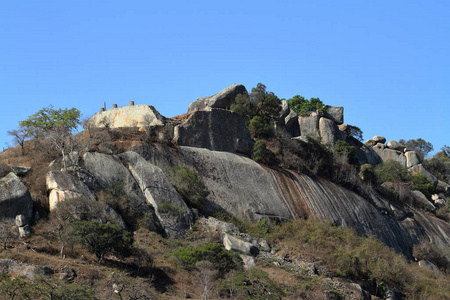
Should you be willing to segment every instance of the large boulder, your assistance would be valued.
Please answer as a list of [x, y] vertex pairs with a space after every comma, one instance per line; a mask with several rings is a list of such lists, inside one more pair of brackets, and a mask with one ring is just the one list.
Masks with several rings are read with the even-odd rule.
[[27, 188], [21, 181], [19, 177], [11, 172], [0, 180], [0, 217], [10, 218], [14, 218], [18, 215], [24, 215], [28, 221], [31, 219], [33, 214], [33, 205], [31, 196]]
[[234, 103], [235, 99], [238, 94], [248, 94], [248, 93], [244, 85], [239, 84], [235, 84], [226, 88], [218, 93], [212, 96], [202, 98], [198, 98], [195, 102], [191, 103], [188, 108], [188, 113], [190, 113], [201, 110], [207, 110], [212, 108], [229, 109], [232, 104]]
[[189, 146], [209, 149], [219, 151], [236, 152], [246, 154], [250, 154], [254, 143], [251, 138], [248, 130], [239, 114], [231, 111], [220, 109], [213, 109], [209, 111], [196, 111], [182, 124], [175, 127], [174, 139], [179, 146]]
[[321, 140], [323, 144], [327, 144], [334, 145], [337, 139], [338, 128], [335, 122], [327, 118], [321, 117], [319, 121], [319, 130], [321, 138]]
[[229, 234], [225, 233], [223, 237], [223, 244], [226, 250], [238, 252], [248, 255], [251, 255], [256, 256], [259, 252], [259, 248], [254, 245], [246, 241], [240, 239]]
[[132, 105], [124, 107], [114, 108], [96, 113], [92, 118], [88, 120], [86, 126], [91, 127], [105, 127], [109, 128], [132, 127], [139, 127], [139, 128], [151, 126], [159, 126], [164, 125], [165, 119], [153, 106], [147, 105]]
[[58, 203], [65, 200], [76, 198], [83, 198], [88, 200], [95, 201], [95, 196], [83, 182], [79, 179], [63, 171], [51, 171], [47, 173], [46, 180], [47, 188], [50, 192], [49, 197], [49, 206], [50, 210], [55, 209]]
[[377, 143], [379, 143], [384, 144], [386, 142], [386, 138], [382, 136], [375, 136], [371, 139], [373, 140]]
[[405, 146], [394, 140], [390, 140], [386, 145], [387, 148], [403, 152], [405, 148]]
[[289, 104], [288, 101], [283, 99], [282, 101], [281, 99], [281, 105], [280, 116], [278, 118], [279, 120], [283, 120], [287, 117], [290, 112]]
[[344, 123], [344, 116], [343, 112], [344, 108], [342, 107], [332, 106], [328, 106], [327, 104], [326, 109], [326, 111], [324, 116], [329, 119], [330, 119], [335, 123], [339, 125]]
[[[161, 169], [148, 162], [138, 154], [134, 152], [127, 152], [119, 155], [127, 165], [131, 173], [138, 184], [140, 189], [143, 193], [148, 203], [154, 207], [156, 215], [165, 232], [169, 237], [180, 238], [184, 237], [187, 231], [193, 223], [193, 216], [191, 211], [169, 181]], [[166, 209], [168, 207], [177, 208], [172, 210]]]
[[308, 136], [315, 138], [320, 138], [319, 127], [319, 121], [320, 117], [318, 113], [313, 111], [310, 115], [306, 116], [300, 116], [298, 120], [299, 120], [299, 124], [300, 128], [301, 136], [307, 137]]
[[393, 160], [398, 162], [402, 164], [404, 166], [406, 166], [407, 162], [406, 158], [402, 151], [386, 148], [383, 144], [379, 143], [373, 147], [372, 148], [377, 155], [378, 155], [382, 162], [385, 162], [389, 160]]

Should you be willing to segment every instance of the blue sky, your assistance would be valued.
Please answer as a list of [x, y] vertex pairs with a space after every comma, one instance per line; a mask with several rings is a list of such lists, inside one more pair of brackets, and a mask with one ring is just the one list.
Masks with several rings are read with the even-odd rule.
[[0, 0], [0, 148], [12, 142], [6, 131], [17, 128], [19, 122], [38, 110], [51, 104], [57, 108], [78, 108], [86, 116], [92, 116], [105, 102], [109, 108], [114, 103], [124, 107], [131, 99], [137, 104], [151, 104], [167, 118], [185, 113], [189, 104], [197, 98], [211, 95], [232, 84], [243, 83], [250, 91], [259, 81], [281, 98], [289, 98], [297, 94], [307, 97], [318, 97], [326, 104], [344, 106], [345, 122], [362, 128], [365, 140], [379, 134], [390, 140], [422, 138], [432, 143], [437, 151], [445, 144], [450, 145], [450, 50], [450, 1], [361, 1], [164, 1], [14, 1]]

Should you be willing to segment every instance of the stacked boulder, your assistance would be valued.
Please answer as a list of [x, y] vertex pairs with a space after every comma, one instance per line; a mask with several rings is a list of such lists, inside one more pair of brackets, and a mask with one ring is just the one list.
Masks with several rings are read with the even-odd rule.
[[373, 138], [364, 142], [363, 150], [365, 153], [368, 163], [374, 166], [381, 163], [391, 160], [397, 161], [406, 167], [414, 174], [421, 173], [425, 175], [435, 186], [438, 182], [437, 178], [433, 175], [422, 165], [420, 157], [418, 156], [416, 152], [393, 140], [391, 140], [386, 143], [386, 138], [382, 136], [374, 136]]
[[326, 106], [326, 111], [323, 113], [316, 111], [312, 112], [308, 115], [304, 116], [300, 116], [289, 108], [287, 114], [282, 121], [284, 124], [286, 131], [296, 139], [299, 140], [306, 141], [310, 137], [318, 139], [324, 144], [334, 145], [337, 140], [345, 140], [347, 136], [348, 125], [343, 123], [343, 107]]

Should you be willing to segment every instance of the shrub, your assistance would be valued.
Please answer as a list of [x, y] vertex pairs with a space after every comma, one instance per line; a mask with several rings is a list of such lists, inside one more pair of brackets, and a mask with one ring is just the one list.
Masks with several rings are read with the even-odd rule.
[[355, 153], [356, 151], [354, 147], [349, 145], [346, 141], [338, 140], [335, 144], [334, 149], [335, 153], [336, 153], [343, 156], [347, 158], [348, 162], [351, 164], [357, 164], [358, 160], [356, 159], [356, 155]]
[[265, 141], [259, 140], [254, 144], [252, 151], [252, 159], [256, 161], [256, 162], [267, 163], [269, 160], [270, 151], [267, 149]]
[[209, 192], [204, 183], [200, 178], [199, 180], [197, 173], [183, 166], [175, 166], [170, 168], [167, 175], [169, 180], [174, 187], [177, 191], [190, 205], [195, 207], [201, 209], [206, 199], [209, 194]]
[[389, 160], [385, 162], [378, 165], [375, 169], [375, 173], [380, 183], [386, 182], [401, 181], [407, 181], [410, 179], [410, 175], [406, 167], [399, 162], [393, 160]]
[[249, 125], [249, 129], [250, 133], [253, 138], [257, 137], [262, 138], [267, 138], [273, 136], [273, 126], [271, 126], [270, 121], [269, 119], [261, 117], [262, 116], [255, 116], [250, 120]]
[[369, 183], [373, 183], [372, 184], [376, 182], [376, 175], [372, 165], [368, 164], [365, 164], [361, 165], [359, 174], [361, 179], [365, 182]]
[[417, 173], [412, 176], [412, 184], [413, 182], [412, 188], [413, 190], [417, 190], [421, 192], [428, 198], [430, 198], [433, 193], [435, 192], [435, 188], [431, 181], [423, 174], [421, 173]]
[[133, 234], [122, 229], [119, 225], [113, 224], [104, 224], [92, 221], [78, 221], [71, 223], [71, 231], [69, 232], [72, 242], [80, 244], [87, 248], [88, 251], [96, 255], [98, 262], [102, 262], [105, 256], [105, 255], [113, 253], [123, 257], [129, 254], [129, 250], [133, 242]]
[[161, 213], [174, 214], [172, 215], [179, 216], [182, 212], [182, 211], [178, 206], [171, 204], [167, 203], [163, 203], [158, 206], [158, 211]]
[[203, 261], [208, 261], [212, 263], [215, 268], [219, 271], [220, 276], [222, 276], [231, 270], [237, 268], [240, 264], [240, 260], [238, 256], [234, 253], [226, 250], [221, 246], [217, 244], [211, 243], [205, 243], [202, 247], [198, 248], [188, 247], [183, 247], [174, 252], [175, 256], [188, 266], [194, 267], [196, 263]]

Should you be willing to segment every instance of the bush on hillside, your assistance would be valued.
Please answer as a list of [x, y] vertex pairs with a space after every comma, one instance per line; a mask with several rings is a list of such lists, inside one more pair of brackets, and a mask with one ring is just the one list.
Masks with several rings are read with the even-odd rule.
[[380, 183], [387, 182], [402, 181], [404, 182], [410, 180], [410, 175], [407, 168], [399, 162], [393, 160], [389, 160], [376, 166], [375, 170], [375, 174], [377, 175], [378, 180]]
[[176, 166], [169, 168], [167, 175], [168, 179], [178, 192], [190, 205], [202, 210], [202, 208], [207, 196], [209, 195], [209, 191], [204, 183], [198, 176], [196, 172], [187, 168], [183, 166]]

